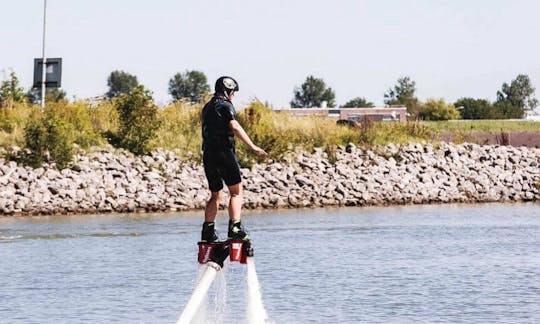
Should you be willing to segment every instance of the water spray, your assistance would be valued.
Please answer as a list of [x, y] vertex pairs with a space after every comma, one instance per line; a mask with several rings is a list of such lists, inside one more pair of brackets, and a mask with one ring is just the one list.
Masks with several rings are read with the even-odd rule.
[[[198, 243], [199, 250], [198, 257], [198, 262], [202, 265], [206, 267], [197, 284], [177, 323], [178, 324], [188, 324], [192, 321], [205, 298], [210, 287], [214, 281], [218, 272], [223, 268], [225, 260], [229, 257], [231, 262], [237, 262], [248, 265], [248, 280], [255, 274], [256, 285], [258, 288], [258, 283], [254, 269], [253, 258], [254, 252], [250, 241], [229, 240], [231, 241], [209, 243], [203, 242]], [[250, 264], [253, 269], [250, 277]], [[262, 302], [259, 304], [262, 306]]]

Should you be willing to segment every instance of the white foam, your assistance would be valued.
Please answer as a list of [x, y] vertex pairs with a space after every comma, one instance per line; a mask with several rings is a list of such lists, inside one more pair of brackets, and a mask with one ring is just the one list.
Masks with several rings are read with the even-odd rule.
[[260, 290], [260, 286], [257, 275], [255, 266], [254, 257], [248, 257], [247, 260], [247, 308], [246, 313], [247, 323], [252, 324], [263, 324], [268, 322], [268, 316], [263, 304], [262, 299], [262, 295]]
[[208, 290], [216, 277], [216, 274], [220, 269], [218, 265], [212, 262], [210, 262], [205, 265], [206, 267], [190, 299], [184, 309], [178, 321], [177, 320], [177, 324], [187, 324], [191, 323], [193, 319], [198, 313], [200, 306], [206, 298]]
[[20, 235], [15, 235], [13, 236], [0, 236], [0, 240], [14, 240], [22, 238], [22, 236]]

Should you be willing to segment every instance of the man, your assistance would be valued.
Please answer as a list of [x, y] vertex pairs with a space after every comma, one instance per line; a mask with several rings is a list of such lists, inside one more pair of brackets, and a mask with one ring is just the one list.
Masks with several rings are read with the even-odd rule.
[[235, 120], [236, 114], [232, 102], [235, 92], [239, 90], [238, 84], [232, 77], [222, 76], [216, 81], [214, 97], [204, 106], [202, 114], [203, 160], [204, 168], [211, 193], [211, 197], [207, 203], [205, 210], [205, 217], [201, 237], [201, 241], [210, 243], [218, 240], [215, 230], [215, 220], [222, 194], [223, 182], [227, 185], [230, 196], [228, 210], [229, 216], [228, 239], [245, 241], [250, 240], [241, 223], [242, 190], [241, 175], [235, 152], [235, 135], [239, 138], [255, 153], [259, 155], [266, 155], [265, 151], [254, 144], [239, 123]]

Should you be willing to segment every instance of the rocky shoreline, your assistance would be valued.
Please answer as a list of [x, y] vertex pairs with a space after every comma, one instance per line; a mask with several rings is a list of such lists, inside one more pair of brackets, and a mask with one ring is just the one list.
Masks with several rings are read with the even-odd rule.
[[[291, 156], [279, 163], [256, 164], [250, 169], [242, 169], [244, 185], [244, 208], [287, 208], [308, 207], [473, 202], [540, 201], [540, 148], [441, 143], [436, 145], [426, 144], [391, 145], [366, 149], [351, 145], [340, 147], [330, 159], [321, 149], [312, 154], [302, 153]], [[109, 149], [95, 149], [88, 153], [76, 156], [73, 167], [58, 171], [52, 166], [33, 169], [0, 158], [0, 215], [38, 215], [76, 213], [167, 211], [202, 209], [209, 196], [202, 166], [198, 163], [186, 161], [173, 152], [159, 150], [147, 156], [136, 157], [126, 152]]]

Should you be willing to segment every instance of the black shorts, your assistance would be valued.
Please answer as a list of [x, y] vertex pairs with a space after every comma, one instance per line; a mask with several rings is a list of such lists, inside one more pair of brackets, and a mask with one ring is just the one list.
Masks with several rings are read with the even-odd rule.
[[241, 175], [239, 165], [235, 155], [234, 148], [223, 148], [221, 149], [204, 151], [203, 156], [203, 161], [205, 173], [209, 185], [209, 189], [213, 192], [217, 192], [223, 189], [223, 180], [227, 186], [231, 186], [241, 182]]

